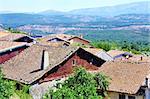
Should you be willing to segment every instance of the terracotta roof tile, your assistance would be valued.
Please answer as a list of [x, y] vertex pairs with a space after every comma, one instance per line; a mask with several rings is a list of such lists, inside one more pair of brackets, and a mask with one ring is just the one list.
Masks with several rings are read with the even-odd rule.
[[[75, 47], [69, 47], [65, 48], [55, 47], [42, 46], [38, 45], [32, 45], [32, 46], [28, 48], [18, 55], [5, 63], [2, 66], [2, 70], [6, 78], [15, 80], [19, 81], [23, 83], [29, 84], [33, 83], [33, 82], [41, 77], [47, 72], [54, 67], [54, 66], [59, 64], [65, 60], [63, 59], [65, 59], [75, 51], [79, 48]], [[40, 71], [41, 67], [42, 61], [43, 50], [44, 50], [48, 51], [49, 55], [49, 67], [47, 69], [41, 70]]]
[[3, 37], [9, 34], [8, 32], [4, 32], [0, 31], [0, 37]]
[[10, 49], [21, 46], [26, 45], [26, 43], [20, 42], [16, 42], [4, 41], [0, 41], [0, 52], [5, 51], [9, 49]]
[[93, 54], [106, 61], [113, 61], [113, 58], [103, 50], [98, 48], [85, 48], [83, 49]]
[[123, 93], [136, 94], [138, 90], [139, 90], [142, 85], [143, 82], [145, 81], [146, 77], [150, 72], [150, 64], [146, 63], [138, 63], [140, 64], [136, 63], [122, 62], [115, 61], [117, 62], [108, 62], [103, 64], [102, 66], [99, 70], [99, 71], [104, 73], [111, 78], [109, 89], [109, 91], [121, 92]]
[[126, 53], [125, 51], [115, 50], [111, 50], [107, 52], [107, 53], [113, 57], [114, 57], [121, 54]]
[[70, 40], [76, 37], [86, 41], [89, 42], [91, 42], [87, 40], [74, 35], [60, 34], [52, 34], [47, 36], [46, 36], [40, 39], [40, 42], [46, 42], [51, 39], [56, 38], [58, 38], [64, 41], [65, 42], [70, 43]]
[[100, 52], [104, 50], [97, 48], [84, 48], [85, 50], [95, 55], [96, 55]]
[[10, 33], [9, 34], [2, 37], [0, 37], [0, 41], [12, 41], [16, 40], [25, 36], [28, 36], [24, 34], [20, 34]]

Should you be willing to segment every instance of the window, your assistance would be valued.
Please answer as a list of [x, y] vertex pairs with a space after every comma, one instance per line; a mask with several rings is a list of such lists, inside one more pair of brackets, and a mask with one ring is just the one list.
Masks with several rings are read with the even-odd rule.
[[76, 65], [76, 61], [75, 58], [72, 62], [72, 65]]
[[125, 95], [123, 94], [119, 94], [119, 99], [125, 99]]
[[128, 96], [128, 99], [135, 99], [135, 96]]
[[90, 64], [93, 64], [93, 59], [91, 59]]

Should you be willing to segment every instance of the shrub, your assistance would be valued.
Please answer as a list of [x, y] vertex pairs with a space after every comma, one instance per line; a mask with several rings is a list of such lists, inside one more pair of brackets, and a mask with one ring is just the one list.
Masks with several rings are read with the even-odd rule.
[[[105, 93], [104, 93], [108, 87], [109, 84], [106, 77], [107, 77], [107, 76], [99, 74], [95, 75], [93, 75], [87, 72], [85, 69], [81, 68], [77, 68], [75, 71], [74, 75], [70, 77], [63, 83], [61, 88], [59, 88], [55, 91], [51, 90], [42, 97], [45, 99], [103, 99], [105, 97]], [[98, 86], [101, 88], [103, 88], [103, 93], [102, 93], [99, 95], [98, 96], [97, 90]], [[101, 78], [98, 77], [103, 77]]]

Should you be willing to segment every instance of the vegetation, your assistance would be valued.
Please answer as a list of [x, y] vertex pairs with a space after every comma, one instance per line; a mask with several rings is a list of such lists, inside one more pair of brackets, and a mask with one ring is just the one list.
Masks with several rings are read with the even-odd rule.
[[14, 88], [15, 83], [13, 81], [5, 80], [3, 77], [3, 75], [0, 69], [0, 99], [7, 99], [11, 96], [12, 96], [15, 91], [15, 86]]
[[10, 27], [6, 29], [8, 31], [12, 33], [23, 34], [27, 34], [27, 33], [20, 31], [16, 29], [10, 28]]
[[141, 29], [137, 31], [133, 30], [116, 30], [107, 29], [103, 30], [77, 30], [67, 31], [66, 34], [79, 35], [84, 35], [84, 39], [85, 38], [93, 42], [90, 44], [94, 46], [94, 47], [104, 49], [106, 51], [118, 49], [118, 50], [122, 50], [134, 53], [135, 54], [144, 54], [150, 56], [150, 44], [149, 37], [150, 33], [149, 31], [145, 29]]
[[29, 85], [25, 85], [19, 84], [21, 85], [18, 85], [22, 87], [20, 89], [16, 89], [15, 92], [12, 97], [14, 97], [14, 99], [15, 99], [15, 96], [19, 97], [19, 99], [32, 99], [31, 95], [29, 95], [29, 90], [30, 86]]
[[22, 88], [20, 90], [16, 89], [16, 86], [17, 82], [8, 80], [3, 78], [3, 75], [0, 69], [0, 99], [10, 99], [8, 98], [13, 99], [32, 99], [32, 97], [28, 94], [29, 88], [31, 86], [23, 85], [22, 84]]
[[150, 44], [145, 42], [129, 42], [125, 41], [121, 42], [120, 40], [120, 42], [110, 41], [101, 40], [99, 41], [95, 41], [91, 43], [93, 46], [97, 48], [101, 48], [105, 50], [105, 51], [114, 50], [115, 49], [122, 50], [134, 53], [135, 54], [142, 54], [149, 55], [150, 49]]
[[85, 45], [84, 45], [80, 43], [74, 43], [71, 45], [76, 46], [78, 46], [83, 48], [87, 48], [89, 46]]
[[[106, 95], [106, 91], [109, 85], [109, 78], [103, 74], [101, 73], [94, 75], [91, 74], [86, 71], [85, 69], [81, 68], [77, 68], [75, 71], [74, 75], [68, 78], [63, 84], [58, 87], [56, 91], [52, 90], [51, 90], [42, 97], [45, 99], [104, 99], [104, 98], [107, 94]], [[100, 91], [96, 90], [99, 88]]]
[[107, 51], [111, 50], [113, 46], [110, 42], [104, 41], [100, 42], [102, 41], [98, 42], [92, 42], [92, 46], [97, 47], [95, 48], [100, 48], [106, 51]]
[[[82, 35], [81, 34], [85, 36], [83, 37], [91, 41], [103, 40], [110, 41], [120, 42], [127, 41], [136, 43], [137, 42], [143, 42], [150, 43], [149, 39], [150, 33], [149, 31], [145, 31], [139, 30], [138, 31], [132, 30], [116, 30], [107, 29], [103, 30], [77, 30], [67, 31], [66, 34], [78, 35]], [[118, 24], [117, 22], [116, 24]]]

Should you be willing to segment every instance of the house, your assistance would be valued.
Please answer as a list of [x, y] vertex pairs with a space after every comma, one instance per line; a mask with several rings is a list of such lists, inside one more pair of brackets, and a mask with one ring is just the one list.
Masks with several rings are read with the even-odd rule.
[[8, 60], [17, 55], [21, 52], [28, 47], [26, 43], [20, 42], [16, 42], [4, 41], [0, 41], [0, 64], [1, 64]]
[[6, 33], [2, 32], [4, 33], [0, 33], [4, 35], [2, 36], [0, 36], [0, 41], [8, 41], [21, 42], [25, 42], [30, 43], [34, 41], [35, 40], [31, 37], [27, 35], [23, 34], [11, 33], [6, 32], [8, 33]]
[[88, 45], [89, 46], [90, 45], [90, 41], [86, 40], [81, 37], [79, 37], [74, 35], [60, 34], [51, 34], [51, 35], [41, 38], [39, 42], [43, 43], [44, 42], [53, 43], [64, 42], [68, 44], [75, 44], [73, 43], [84, 45]]
[[145, 63], [149, 62], [150, 64], [150, 57], [142, 55], [138, 55], [132, 54], [128, 52], [116, 50], [111, 50], [107, 52], [111, 57], [114, 57], [112, 58], [116, 61], [123, 61], [134, 62], [138, 63], [138, 62], [142, 63], [141, 62]]
[[64, 42], [41, 42], [43, 43], [39, 42], [41, 43], [38, 42], [39, 45], [42, 45], [54, 47], [66, 47], [70, 46], [70, 43]]
[[134, 55], [127, 60], [130, 61], [138, 63], [150, 63], [150, 57], [143, 55]]
[[107, 53], [115, 59], [122, 58], [126, 58], [127, 59], [133, 56], [131, 53], [123, 51], [117, 50], [111, 50], [107, 52]]
[[24, 50], [23, 52], [1, 65], [3, 73], [7, 79], [15, 80], [22, 83], [31, 85], [38, 84], [45, 82], [47, 82], [65, 77], [72, 73], [73, 72], [73, 68], [77, 66], [83, 66], [88, 70], [92, 70], [90, 71], [96, 70], [106, 61], [96, 56], [89, 52], [88, 52], [81, 48], [77, 47], [65, 47], [67, 48], [61, 47], [53, 47], [41, 45], [35, 44], [37, 45], [32, 45], [32, 46]]
[[75, 43], [78, 43], [84, 45], [89, 45], [90, 41], [87, 40], [77, 36], [75, 36], [67, 40], [72, 44]]
[[111, 99], [150, 99], [150, 65], [149, 63], [137, 63], [133, 62], [116, 61], [112, 62], [107, 62], [102, 65], [99, 69], [98, 72], [103, 72], [103, 73], [111, 78], [110, 83], [108, 90], [108, 95], [110, 98]]
[[113, 57], [112, 57], [103, 50], [98, 48], [85, 48], [83, 49], [93, 54], [106, 61], [113, 61]]

